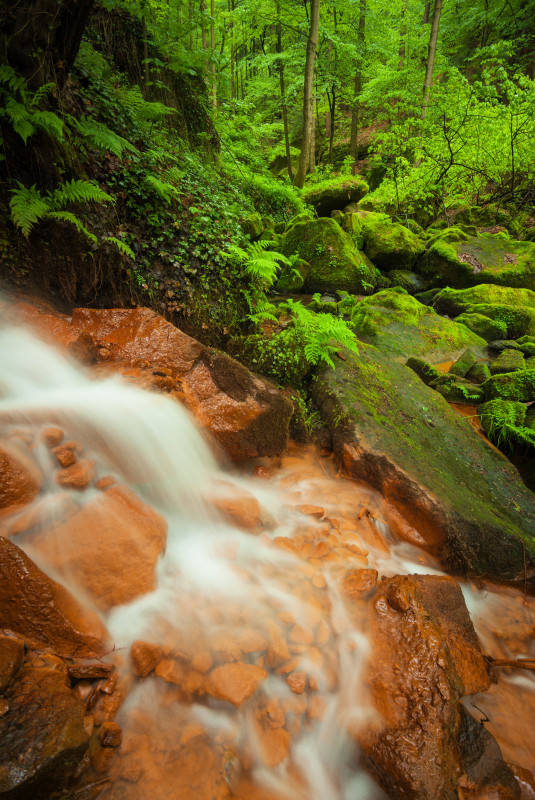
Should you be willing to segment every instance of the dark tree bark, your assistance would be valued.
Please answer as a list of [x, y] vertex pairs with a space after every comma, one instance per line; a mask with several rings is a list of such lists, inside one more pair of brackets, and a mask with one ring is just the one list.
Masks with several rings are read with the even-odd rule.
[[422, 119], [425, 119], [429, 103], [433, 74], [434, 64], [438, 39], [438, 35], [442, 4], [442, 0], [435, 0], [434, 7], [426, 67], [426, 72], [424, 81], [423, 94]]
[[0, 43], [1, 61], [11, 66], [26, 79], [30, 88], [35, 89], [46, 83], [54, 81], [61, 87], [74, 63], [85, 28], [95, 0], [0, 0]]
[[364, 58], [365, 44], [365, 21], [367, 8], [367, 4], [366, 0], [361, 0], [360, 8], [358, 33], [359, 53], [355, 74], [354, 85], [354, 101], [352, 109], [350, 143], [350, 154], [355, 170], [358, 157], [358, 136], [360, 105], [360, 94], [362, 90], [362, 66]]

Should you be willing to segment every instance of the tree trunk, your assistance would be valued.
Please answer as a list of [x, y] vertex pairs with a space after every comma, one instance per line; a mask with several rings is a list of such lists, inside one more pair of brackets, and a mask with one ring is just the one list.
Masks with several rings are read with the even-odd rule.
[[312, 174], [315, 170], [316, 152], [316, 141], [317, 115], [317, 109], [315, 115], [314, 111], [314, 107], [316, 104], [316, 93], [313, 89], [313, 95], [312, 106], [313, 110], [311, 124], [309, 159], [309, 163], [308, 172]]
[[407, 0], [403, 0], [401, 15], [400, 41], [398, 55], [398, 70], [400, 71], [404, 69], [406, 52], [406, 41], [407, 25], [406, 21], [407, 7]]
[[428, 51], [423, 91], [422, 119], [425, 119], [429, 105], [430, 93], [432, 83], [434, 64], [438, 38], [439, 25], [442, 6], [442, 0], [435, 0]]
[[193, 0], [188, 0], [188, 18], [190, 31], [189, 32], [189, 36], [190, 50], [194, 51], [194, 38], [193, 15]]
[[26, 79], [30, 88], [34, 89], [53, 80], [61, 87], [74, 63], [85, 28], [95, 0], [15, 0], [11, 2], [3, 2], [0, 8], [0, 51], [4, 60]]
[[[285, 148], [287, 168], [290, 181], [293, 181], [293, 173], [291, 159], [289, 135], [288, 118], [285, 93], [284, 66], [281, 57], [278, 62], [278, 67], [280, 82], [281, 104], [283, 121]], [[280, 19], [280, 3], [277, 2], [276, 50], [277, 54], [282, 55], [282, 39]]]
[[430, 8], [431, 4], [429, 0], [425, 3], [423, 21], [423, 24], [428, 24], [429, 22]]
[[311, 0], [309, 37], [308, 35], [304, 81], [303, 124], [303, 138], [298, 170], [294, 184], [300, 188], [304, 185], [309, 159], [312, 128], [314, 121], [314, 109], [313, 105], [314, 97], [313, 84], [315, 59], [318, 40], [320, 0]]
[[366, 0], [361, 0], [359, 16], [358, 38], [359, 50], [357, 65], [355, 70], [354, 91], [354, 101], [352, 111], [350, 142], [350, 156], [355, 167], [358, 157], [358, 134], [360, 107], [360, 94], [362, 90], [362, 66], [364, 57], [365, 45], [365, 21], [367, 6]]
[[212, 105], [214, 112], [217, 110], [217, 81], [216, 74], [215, 51], [215, 13], [214, 0], [211, 0], [211, 5], [210, 40], [212, 55], [211, 71], [212, 85], [211, 89], [212, 101]]

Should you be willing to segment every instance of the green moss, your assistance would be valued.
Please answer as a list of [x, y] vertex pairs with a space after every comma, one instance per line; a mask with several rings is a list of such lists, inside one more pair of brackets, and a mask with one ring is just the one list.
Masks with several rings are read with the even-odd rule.
[[505, 325], [507, 338], [513, 339], [524, 334], [531, 334], [535, 333], [535, 308], [529, 308], [525, 307], [496, 304], [491, 305], [482, 303], [470, 304], [466, 306], [467, 313], [477, 313], [490, 318]]
[[[428, 247], [433, 246], [436, 242], [441, 242], [445, 243], [463, 241], [469, 241], [469, 236], [459, 227], [449, 227], [439, 231], [431, 236], [428, 241]], [[454, 253], [454, 249], [452, 248], [451, 252]]]
[[252, 239], [256, 239], [260, 237], [264, 230], [264, 226], [260, 214], [255, 212], [253, 214], [241, 221], [241, 227], [245, 234], [249, 235]]
[[287, 255], [297, 254], [310, 264], [311, 269], [305, 281], [304, 288], [306, 292], [332, 292], [341, 289], [354, 293], [366, 292], [375, 285], [377, 278], [376, 270], [368, 264], [363, 256], [354, 245], [350, 236], [331, 218], [320, 218], [315, 220], [301, 221], [291, 226], [284, 236], [282, 251]]
[[439, 378], [441, 374], [438, 370], [426, 361], [422, 359], [414, 357], [407, 359], [406, 366], [414, 371], [427, 386], [434, 380]]
[[384, 350], [401, 357], [422, 356], [435, 361], [442, 360], [454, 353], [470, 346], [482, 349], [487, 343], [463, 326], [441, 317], [431, 308], [420, 303], [401, 288], [397, 287], [381, 291], [361, 301], [354, 309], [351, 320], [351, 325], [361, 340], [374, 344]]
[[343, 229], [351, 236], [354, 243], [360, 251], [364, 246], [363, 223], [362, 217], [358, 213], [348, 212], [343, 215], [340, 223]]
[[469, 305], [478, 304], [494, 304], [516, 306], [523, 306], [535, 308], [535, 292], [528, 289], [504, 287], [492, 284], [481, 284], [470, 288], [462, 289], [444, 288], [437, 293], [433, 304], [436, 310], [440, 313], [454, 316], [466, 310]]
[[474, 404], [480, 403], [484, 398], [484, 392], [482, 387], [473, 385], [473, 384], [456, 376], [453, 381], [439, 384], [432, 383], [432, 388], [435, 388], [448, 402]]
[[504, 349], [500, 355], [494, 360], [490, 366], [490, 371], [491, 375], [503, 374], [517, 371], [518, 370], [525, 369], [525, 362], [523, 354], [519, 350], [513, 349]]
[[371, 213], [364, 215], [362, 228], [364, 239], [364, 248], [371, 261], [381, 269], [388, 270], [410, 270], [425, 249], [423, 242], [407, 228], [399, 223], [394, 222], [383, 214]]
[[466, 375], [469, 380], [474, 382], [480, 384], [484, 383], [487, 379], [491, 377], [489, 366], [484, 362], [478, 362], [473, 365]]
[[275, 286], [276, 291], [284, 294], [289, 293], [297, 293], [301, 291], [305, 281], [310, 271], [310, 265], [302, 259], [297, 259], [293, 264], [284, 266]]
[[349, 202], [357, 202], [367, 194], [369, 187], [365, 180], [359, 176], [343, 176], [338, 178], [331, 179], [315, 184], [309, 188], [305, 186], [303, 197], [304, 201], [314, 207], [319, 216], [329, 215], [334, 209], [343, 209]]
[[483, 338], [487, 341], [492, 341], [506, 336], [507, 331], [507, 327], [505, 323], [499, 320], [493, 320], [481, 314], [475, 313], [463, 313], [456, 317], [456, 322], [464, 325], [479, 336]]
[[535, 369], [530, 369], [526, 368], [520, 371], [493, 376], [486, 381], [483, 385], [486, 400], [492, 400], [498, 398], [515, 401], [524, 402], [535, 400]]
[[386, 274], [393, 286], [399, 286], [405, 289], [410, 294], [414, 295], [420, 292], [423, 287], [422, 279], [414, 272], [407, 270], [392, 270]]
[[452, 374], [459, 377], [464, 377], [471, 368], [476, 362], [476, 358], [472, 350], [467, 348], [452, 365], [449, 371]]

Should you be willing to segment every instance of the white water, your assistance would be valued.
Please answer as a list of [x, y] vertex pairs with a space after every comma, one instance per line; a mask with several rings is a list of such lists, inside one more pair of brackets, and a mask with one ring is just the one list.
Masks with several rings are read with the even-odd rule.
[[[289, 755], [274, 766], [267, 765], [258, 731], [258, 699], [239, 710], [202, 696], [169, 700], [173, 685], [153, 675], [133, 686], [117, 718], [133, 751], [121, 761], [136, 764], [135, 742], [142, 749], [150, 739], [150, 761], [135, 784], [118, 777], [107, 798], [191, 800], [203, 797], [180, 786], [180, 742], [191, 723], [201, 723], [211, 749], [225, 752], [225, 781], [232, 791], [240, 759], [258, 786], [289, 800], [374, 800], [384, 795], [358, 766], [357, 747], [346, 729], [368, 725], [373, 716], [362, 680], [369, 648], [365, 630], [354, 614], [350, 619], [339, 589], [340, 565], [325, 561], [319, 571], [327, 588], [311, 591], [311, 573], [300, 558], [270, 545], [275, 536], [296, 538], [323, 525], [291, 508], [300, 502], [321, 504], [334, 517], [341, 507], [354, 516], [353, 544], [366, 554], [345, 565], [375, 567], [381, 575], [440, 572], [430, 558], [411, 545], [395, 541], [381, 517], [382, 500], [371, 491], [334, 478], [318, 479], [317, 472], [301, 475], [298, 461], [277, 473], [270, 484], [220, 473], [205, 441], [184, 410], [168, 398], [134, 389], [117, 379], [91, 380], [81, 369], [18, 327], [0, 330], [0, 432], [2, 436], [25, 435], [25, 430], [38, 431], [49, 424], [61, 425], [68, 439], [81, 440], [85, 457], [96, 460], [99, 476], [111, 473], [118, 482], [128, 484], [139, 497], [165, 516], [169, 525], [166, 552], [157, 566], [157, 589], [102, 616], [120, 653], [125, 654], [136, 639], [163, 645], [171, 658], [177, 652], [187, 660], [193, 652], [220, 652], [222, 664], [229, 660], [224, 651], [247, 630], [268, 641], [274, 626], [286, 632], [294, 625], [316, 630], [320, 616], [327, 628], [325, 648], [309, 642], [299, 657], [299, 642], [292, 653], [312, 683], [325, 706], [320, 720], [310, 715], [298, 726], [298, 714], [290, 708], [296, 699], [282, 674], [271, 668], [257, 695], [264, 706], [271, 701], [285, 708], [285, 726], [293, 728]], [[224, 522], [207, 499], [221, 479], [252, 491], [275, 520], [274, 528], [262, 536], [250, 536]], [[41, 493], [54, 498], [55, 507], [62, 509], [66, 497], [80, 507], [98, 495], [94, 487], [81, 492], [59, 489], [49, 477]], [[33, 453], [46, 476], [52, 474], [53, 461], [45, 445], [37, 445]], [[465, 590], [482, 631], [487, 618], [481, 609], [481, 593]], [[47, 570], [47, 562], [33, 552], [31, 535], [16, 539]], [[64, 574], [60, 579], [88, 602], [87, 595]], [[266, 666], [254, 651], [243, 659]], [[122, 659], [122, 671], [129, 686], [128, 658]], [[359, 519], [359, 509], [366, 507], [375, 513]], [[525, 690], [533, 692], [533, 681], [527, 673]], [[331, 500], [321, 496], [330, 480]], [[44, 527], [52, 523], [49, 508]]]

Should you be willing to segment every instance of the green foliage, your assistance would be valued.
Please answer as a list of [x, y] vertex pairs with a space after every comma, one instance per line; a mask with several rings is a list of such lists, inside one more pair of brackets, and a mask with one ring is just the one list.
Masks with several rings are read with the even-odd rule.
[[343, 347], [357, 354], [358, 350], [355, 336], [344, 320], [334, 317], [330, 314], [316, 313], [306, 308], [300, 303], [289, 299], [280, 306], [281, 310], [286, 310], [292, 315], [294, 327], [303, 339], [304, 354], [309, 364], [315, 365], [325, 363], [334, 368], [334, 363], [331, 356]]
[[37, 92], [30, 92], [23, 77], [18, 76], [13, 68], [4, 64], [0, 68], [0, 97], [2, 101], [1, 116], [6, 116], [13, 129], [23, 140], [25, 145], [30, 137], [39, 130], [56, 139], [63, 139], [63, 122], [55, 113], [39, 108], [54, 87], [54, 83], [41, 86]]
[[71, 126], [85, 141], [93, 147], [101, 151], [109, 151], [121, 159], [124, 149], [135, 153], [136, 149], [126, 138], [120, 136], [111, 130], [105, 125], [93, 119], [84, 117], [77, 119], [67, 114], [67, 120]]

